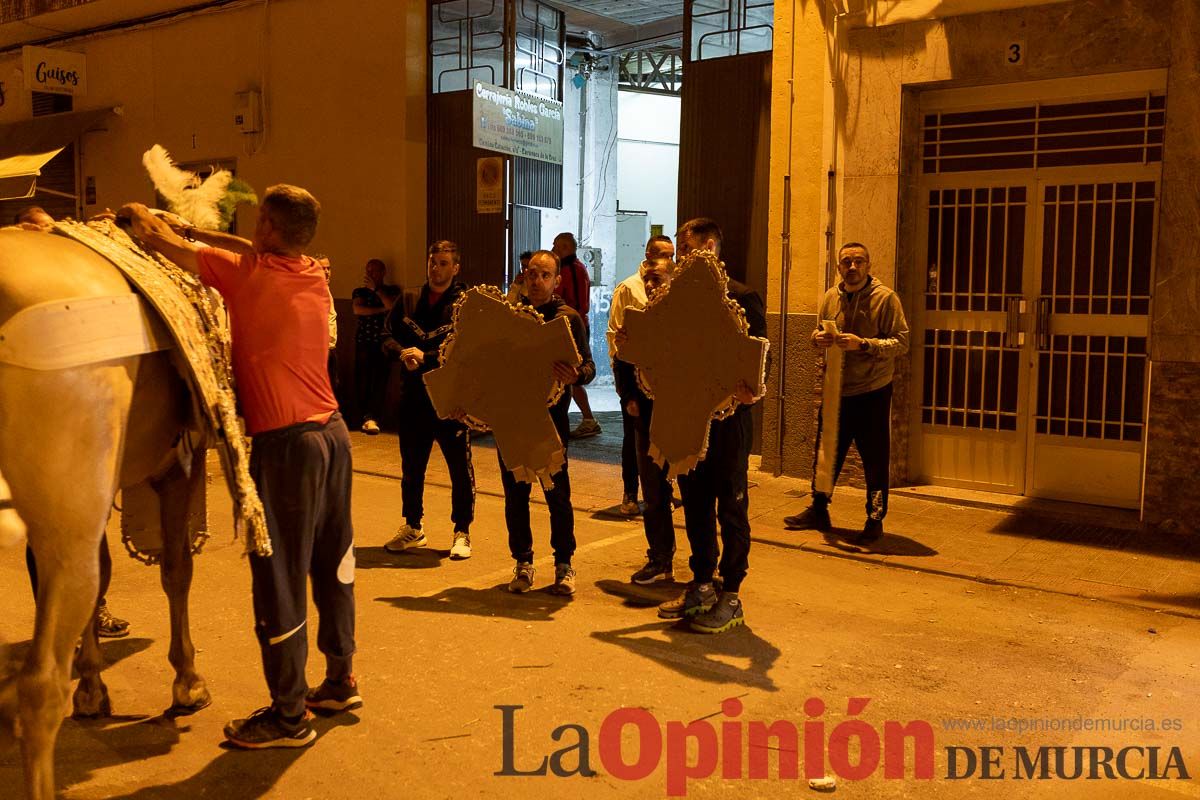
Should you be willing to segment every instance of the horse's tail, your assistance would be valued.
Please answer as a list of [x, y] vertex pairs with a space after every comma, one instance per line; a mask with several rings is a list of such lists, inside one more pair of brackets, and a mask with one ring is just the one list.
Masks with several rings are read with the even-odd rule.
[[18, 544], [25, 536], [26, 528], [15, 508], [10, 488], [0, 472], [0, 549]]

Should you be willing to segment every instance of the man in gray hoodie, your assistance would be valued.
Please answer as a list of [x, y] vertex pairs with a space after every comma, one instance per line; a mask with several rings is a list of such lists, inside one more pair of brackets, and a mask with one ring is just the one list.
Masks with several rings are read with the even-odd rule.
[[[841, 412], [836, 422], [838, 439], [833, 474], [835, 484], [851, 443], [856, 445], [861, 458], [867, 484], [866, 521], [862, 532], [850, 540], [864, 546], [878, 540], [883, 535], [883, 520], [887, 510], [890, 458], [890, 407], [895, 359], [907, 353], [909, 330], [898, 295], [870, 275], [870, 255], [865, 245], [852, 241], [838, 249], [838, 270], [842, 282], [826, 291], [819, 311], [818, 326], [809, 337], [814, 347], [823, 350], [836, 346], [845, 352], [841, 391]], [[817, 491], [814, 483], [811, 507], [802, 513], [784, 518], [788, 528], [828, 530], [832, 527], [828, 511], [831, 495]], [[820, 323], [832, 319], [837, 325], [838, 334], [825, 333]], [[814, 453], [819, 452], [824, 419], [819, 421]]]

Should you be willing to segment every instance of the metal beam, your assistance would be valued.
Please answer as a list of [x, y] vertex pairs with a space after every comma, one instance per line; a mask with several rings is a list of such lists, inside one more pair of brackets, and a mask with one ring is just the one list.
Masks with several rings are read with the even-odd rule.
[[849, 28], [877, 27], [970, 14], [999, 11], [1065, 2], [1070, 0], [848, 0], [845, 4], [849, 13], [848, 18]]

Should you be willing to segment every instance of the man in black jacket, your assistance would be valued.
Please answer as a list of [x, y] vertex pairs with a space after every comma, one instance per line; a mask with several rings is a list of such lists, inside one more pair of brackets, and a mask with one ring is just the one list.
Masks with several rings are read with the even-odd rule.
[[[659, 617], [666, 619], [691, 618], [690, 628], [701, 633], [720, 633], [745, 622], [739, 591], [747, 571], [751, 531], [748, 519], [748, 459], [754, 429], [749, 406], [755, 401], [750, 387], [739, 385], [736, 397], [741, 404], [731, 416], [711, 423], [707, 454], [691, 472], [678, 478], [685, 516], [685, 525], [692, 552], [689, 562], [693, 578], [682, 596], [659, 606]], [[694, 250], [708, 249], [719, 257], [722, 234], [718, 225], [709, 218], [696, 218], [683, 224], [676, 235], [676, 249], [680, 261]], [[760, 294], [730, 278], [726, 294], [740, 304], [745, 313], [750, 335], [766, 338], [765, 306]], [[712, 582], [716, 571], [722, 576], [723, 586], [719, 596]], [[718, 549], [718, 521], [721, 544]]]
[[[577, 349], [583, 360], [578, 367], [562, 362], [556, 362], [553, 369], [556, 378], [569, 389], [548, 411], [564, 446], [564, 463], [562, 469], [552, 477], [552, 488], [542, 489], [550, 512], [551, 544], [555, 561], [555, 581], [550, 591], [564, 595], [574, 594], [576, 586], [576, 573], [571, 564], [576, 545], [570, 483], [565, 454], [570, 435], [568, 408], [571, 398], [570, 387], [588, 384], [596, 374], [583, 318], [554, 292], [561, 278], [559, 257], [550, 251], [540, 250], [534, 253], [525, 272], [526, 296], [519, 302], [532, 306], [548, 322], [558, 317], [566, 317]], [[529, 503], [532, 486], [528, 483], [517, 481], [500, 457], [500, 466], [505, 498], [505, 515], [511, 553], [515, 561], [514, 576], [508, 587], [514, 593], [529, 592], [534, 582], [533, 547]]]
[[430, 245], [427, 266], [427, 279], [412, 309], [406, 303], [396, 302], [385, 323], [382, 347], [384, 352], [402, 361], [404, 369], [404, 385], [399, 418], [402, 482], [402, 511], [405, 521], [396, 534], [384, 547], [390, 552], [397, 553], [426, 545], [427, 540], [422, 528], [424, 479], [434, 440], [438, 443], [448, 467], [452, 488], [452, 521], [454, 529], [450, 557], [462, 560], [471, 556], [469, 529], [474, 513], [475, 485], [468, 428], [459, 421], [440, 419], [434, 409], [423, 380], [423, 375], [438, 365], [440, 347], [451, 330], [454, 304], [467, 287], [456, 280], [461, 265], [458, 245], [443, 239]]

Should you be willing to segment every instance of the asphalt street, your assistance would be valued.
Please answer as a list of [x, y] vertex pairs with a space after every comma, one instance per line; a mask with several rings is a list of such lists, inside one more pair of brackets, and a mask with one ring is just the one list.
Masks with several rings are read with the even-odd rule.
[[[381, 474], [358, 473], [353, 496], [357, 543], [358, 654], [355, 668], [366, 704], [359, 712], [317, 721], [319, 740], [307, 750], [240, 752], [222, 746], [222, 725], [267, 703], [250, 610], [248, 567], [233, 536], [227, 495], [218, 481], [210, 488], [211, 539], [197, 563], [191, 615], [199, 667], [213, 693], [214, 705], [192, 717], [173, 720], [161, 716], [170, 701], [165, 601], [155, 571], [116, 552], [110, 608], [131, 622], [132, 636], [103, 643], [115, 718], [103, 722], [64, 722], [57, 746], [58, 781], [67, 798], [513, 798], [698, 797], [814, 797], [805, 770], [835, 778], [834, 796], [853, 798], [1200, 798], [1200, 762], [1200, 708], [1194, 691], [1200, 652], [1200, 621], [1133, 607], [832, 557], [802, 548], [779, 527], [780, 516], [803, 508], [803, 500], [751, 495], [755, 537], [744, 597], [747, 626], [707, 637], [657, 619], [653, 607], [682, 586], [633, 587], [628, 580], [645, 550], [640, 523], [596, 511], [608, 491], [580, 486], [577, 516], [579, 593], [569, 600], [543, 591], [552, 579], [545, 506], [534, 506], [537, 590], [520, 597], [503, 590], [513, 570], [503, 528], [503, 500], [487, 489], [494, 477], [494, 453], [479, 446], [480, 485], [471, 560], [450, 562], [449, 488], [432, 484], [426, 492], [428, 548], [396, 556], [381, 548], [399, 522], [399, 481]], [[0, 641], [9, 642], [9, 670], [31, 636], [33, 609], [20, 549], [0, 552]], [[1089, 776], [1088, 760], [1104, 750], [1083, 751], [1084, 776], [1071, 781], [1077, 748], [1111, 748], [1109, 768], [1123, 749], [1127, 774], [1143, 770], [1143, 780]], [[19, 796], [20, 758], [12, 746], [0, 751], [0, 797]], [[579, 480], [619, 483], [615, 465], [580, 463]], [[896, 722], [930, 732], [929, 741], [888, 746]], [[680, 529], [677, 579], [686, 580], [686, 541]], [[309, 681], [321, 678], [321, 660], [312, 638]], [[784, 737], [763, 743], [755, 733], [776, 722]], [[932, 760], [929, 777], [917, 776], [922, 752]], [[888, 778], [885, 762], [895, 759], [902, 774]], [[799, 778], [780, 777], [797, 761]], [[1042, 760], [1023, 770], [1021, 756]], [[749, 777], [757, 762], [767, 777]]]

